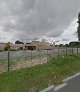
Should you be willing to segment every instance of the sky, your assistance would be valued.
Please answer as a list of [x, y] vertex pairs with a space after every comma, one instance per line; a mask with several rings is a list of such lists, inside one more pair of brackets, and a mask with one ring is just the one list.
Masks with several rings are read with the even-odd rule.
[[42, 41], [57, 42], [58, 40], [58, 43], [69, 43], [71, 41], [77, 41], [77, 25], [78, 27], [77, 21], [77, 17], [80, 10], [80, 0], [0, 0], [0, 42], [15, 42], [16, 40], [25, 41], [23, 42], [28, 42], [36, 40]]

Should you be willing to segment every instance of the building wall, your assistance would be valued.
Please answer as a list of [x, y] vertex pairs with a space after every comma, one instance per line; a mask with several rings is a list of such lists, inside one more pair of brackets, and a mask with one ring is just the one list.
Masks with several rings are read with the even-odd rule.
[[22, 49], [25, 50], [25, 46], [12, 46], [11, 45], [10, 50], [20, 50], [20, 48], [24, 48]]
[[36, 50], [36, 46], [27, 46], [27, 49], [25, 50]]
[[2, 46], [0, 46], [0, 51], [4, 51], [4, 47]]
[[52, 46], [36, 46], [36, 50], [51, 50], [55, 48]]
[[0, 51], [4, 51], [4, 47], [7, 45], [3, 44], [0, 44]]
[[20, 48], [18, 47], [10, 47], [10, 50], [18, 50]]
[[[53, 49], [55, 46], [55, 44], [52, 44], [48, 42], [44, 42], [34, 41], [30, 44], [10, 44], [10, 49], [13, 50], [20, 50], [20, 48], [23, 48], [24, 51], [25, 49], [28, 50], [26, 49], [32, 50], [36, 50], [41, 49], [42, 50], [49, 49]], [[0, 44], [0, 51], [4, 51], [4, 47], [7, 45], [3, 44]]]

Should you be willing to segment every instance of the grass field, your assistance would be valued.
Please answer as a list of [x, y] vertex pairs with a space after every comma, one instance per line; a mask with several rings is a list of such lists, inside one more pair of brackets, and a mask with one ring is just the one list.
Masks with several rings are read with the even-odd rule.
[[29, 68], [22, 69], [14, 71], [2, 73], [0, 75], [0, 92], [31, 92], [32, 88], [33, 88], [33, 86], [36, 91], [34, 92], [39, 92], [39, 90], [41, 90], [49, 86], [50, 85], [54, 84], [57, 85], [61, 83], [63, 79], [71, 75], [75, 74], [75, 73], [80, 71], [80, 55], [69, 55], [65, 56], [60, 56], [53, 58], [54, 57], [48, 58], [48, 62], [47, 64], [39, 65]]

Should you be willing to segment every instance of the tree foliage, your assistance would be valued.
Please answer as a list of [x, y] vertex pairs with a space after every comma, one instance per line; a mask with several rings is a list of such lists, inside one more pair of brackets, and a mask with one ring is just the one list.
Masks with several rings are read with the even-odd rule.
[[78, 41], [80, 41], [80, 12], [78, 15], [78, 26], [77, 30], [78, 36]]
[[17, 40], [16, 42], [15, 40], [15, 44], [25, 44], [22, 42]]
[[6, 46], [4, 47], [4, 51], [6, 51], [10, 50], [10, 42], [6, 43]]
[[80, 42], [73, 41], [75, 42], [70, 42], [69, 45], [69, 47], [80, 47]]

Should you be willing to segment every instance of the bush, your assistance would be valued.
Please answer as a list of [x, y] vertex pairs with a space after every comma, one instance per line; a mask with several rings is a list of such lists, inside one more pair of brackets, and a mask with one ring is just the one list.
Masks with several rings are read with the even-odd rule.
[[7, 44], [4, 48], [4, 51], [8, 51], [10, 49], [10, 45]]

